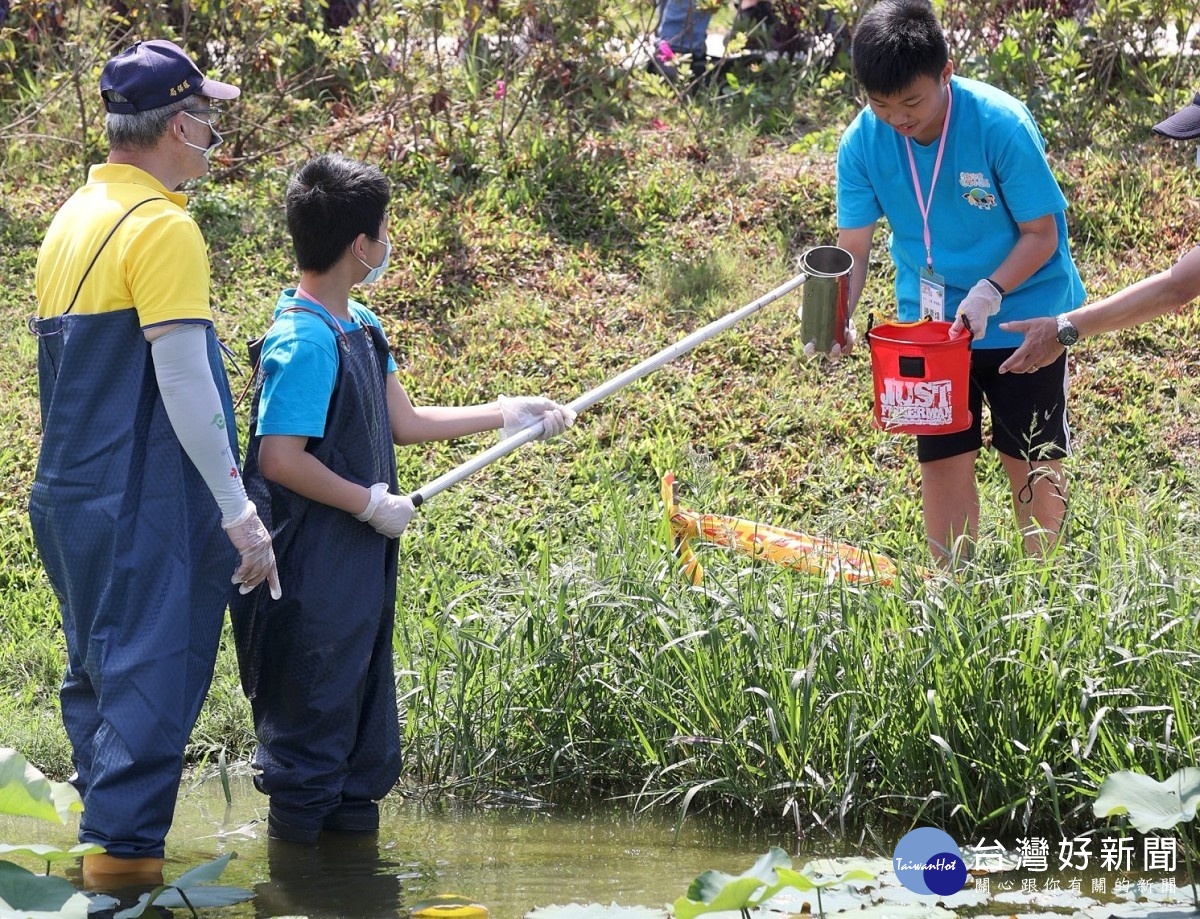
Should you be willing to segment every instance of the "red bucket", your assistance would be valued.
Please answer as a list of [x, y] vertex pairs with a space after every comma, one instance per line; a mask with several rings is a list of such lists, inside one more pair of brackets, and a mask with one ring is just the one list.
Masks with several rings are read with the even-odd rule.
[[950, 322], [929, 320], [915, 323], [889, 323], [876, 326], [868, 331], [875, 392], [873, 425], [893, 433], [930, 435], [951, 433], [967, 429], [973, 422], [969, 406], [970, 334], [965, 333], [953, 338], [949, 336]]

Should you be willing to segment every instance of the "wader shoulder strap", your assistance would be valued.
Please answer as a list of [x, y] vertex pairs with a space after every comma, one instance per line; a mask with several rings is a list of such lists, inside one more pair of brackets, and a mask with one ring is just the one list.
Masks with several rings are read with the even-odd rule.
[[[254, 384], [259, 374], [262, 349], [270, 327], [262, 336], [246, 341], [247, 351], [251, 366], [251, 372], [245, 387], [235, 403], [235, 407], [239, 407]], [[339, 338], [344, 343], [347, 338], [345, 331], [331, 321], [328, 316], [321, 312], [301, 306], [290, 306], [280, 311], [279, 316], [291, 312], [305, 312], [316, 316], [324, 322]]]
[[[260, 336], [247, 341], [247, 351], [250, 358], [252, 370], [252, 376], [258, 372], [261, 356], [261, 352], [270, 328]], [[346, 332], [332, 322], [324, 313], [301, 306], [290, 306], [280, 311], [279, 315], [292, 312], [305, 312], [316, 316], [320, 319], [343, 341], [346, 337]]]

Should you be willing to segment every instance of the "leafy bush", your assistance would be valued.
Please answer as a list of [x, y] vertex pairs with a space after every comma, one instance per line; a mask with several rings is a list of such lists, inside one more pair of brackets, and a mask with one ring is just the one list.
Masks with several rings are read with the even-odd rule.
[[[220, 175], [298, 159], [329, 147], [426, 175], [437, 171], [469, 182], [486, 181], [491, 159], [521, 152], [548, 136], [560, 139], [561, 157], [577, 158], [589, 139], [637, 121], [647, 103], [675, 106], [676, 98], [648, 91], [655, 85], [634, 64], [645, 53], [653, 24], [649, 15], [601, 0], [491, 1], [400, 0], [387, 5], [366, 4], [339, 29], [326, 24], [346, 17], [326, 5], [288, 0], [203, 0], [199, 3], [125, 4], [117, 0], [81, 0], [71, 7], [19, 2], [0, 30], [0, 136], [11, 163], [73, 160], [83, 167], [103, 157], [103, 115], [94, 89], [104, 59], [136, 38], [167, 37], [186, 47], [200, 65], [242, 86], [228, 146], [220, 151]], [[1195, 23], [1195, 10], [1189, 0], [994, 0], [972, 5], [950, 0], [942, 10], [959, 72], [995, 83], [1027, 100], [1047, 132], [1074, 145], [1088, 144], [1096, 127], [1123, 115], [1147, 121], [1173, 105], [1197, 76], [1195, 57], [1172, 53], [1171, 42]], [[759, 134], [789, 133], [816, 109], [854, 105], [843, 36], [864, 6], [851, 0], [834, 0], [790, 14], [794, 31], [834, 40], [826, 54], [730, 69], [707, 99], [717, 109], [687, 113], [704, 147], [719, 146], [730, 120], [752, 125]]]

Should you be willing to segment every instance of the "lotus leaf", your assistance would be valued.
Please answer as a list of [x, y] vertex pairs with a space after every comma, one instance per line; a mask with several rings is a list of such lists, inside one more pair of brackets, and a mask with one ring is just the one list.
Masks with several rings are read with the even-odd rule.
[[1143, 774], [1126, 771], [1112, 773], [1101, 783], [1093, 809], [1098, 818], [1127, 814], [1132, 825], [1141, 833], [1171, 828], [1180, 823], [1192, 820], [1200, 803], [1200, 768], [1187, 767], [1161, 782]]
[[70, 813], [83, 811], [82, 800], [74, 787], [67, 783], [51, 782], [19, 753], [11, 748], [0, 748], [0, 813], [33, 817], [51, 822], [66, 823]]

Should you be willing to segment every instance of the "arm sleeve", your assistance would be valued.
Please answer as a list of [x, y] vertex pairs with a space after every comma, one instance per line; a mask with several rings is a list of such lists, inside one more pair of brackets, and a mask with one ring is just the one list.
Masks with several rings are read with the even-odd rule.
[[[269, 334], [263, 349], [261, 366], [264, 377], [259, 406], [257, 432], [262, 435], [302, 436], [319, 438], [323, 436], [329, 407], [337, 376], [338, 362], [335, 343], [324, 340], [333, 338], [324, 326], [303, 337], [294, 330], [302, 324], [296, 321], [292, 333], [275, 335], [275, 329]], [[280, 323], [280, 332], [285, 332], [290, 327]]]
[[204, 326], [192, 324], [167, 333], [151, 342], [152, 356], [160, 392], [168, 417], [181, 445], [212, 493], [222, 513], [223, 525], [231, 524], [244, 514], [249, 503], [227, 435], [222, 404], [207, 360], [206, 335]]

